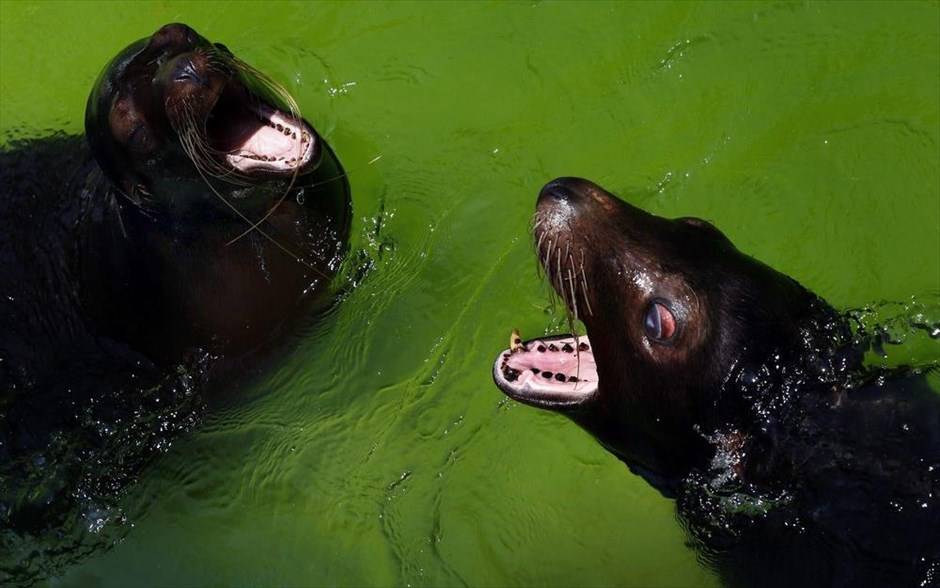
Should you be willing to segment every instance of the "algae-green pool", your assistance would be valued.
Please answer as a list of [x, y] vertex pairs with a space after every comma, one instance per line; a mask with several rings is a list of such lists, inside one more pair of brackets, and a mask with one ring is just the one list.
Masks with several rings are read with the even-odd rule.
[[339, 306], [258, 382], [232, 390], [233, 397], [155, 461], [126, 493], [127, 531], [112, 549], [93, 555], [49, 582], [55, 585], [568, 585], [711, 586], [717, 581], [694, 560], [669, 503], [567, 420], [508, 402], [491, 382], [490, 362], [514, 326], [531, 335], [555, 330], [565, 319], [538, 276], [528, 233], [536, 194], [543, 183], [559, 174], [590, 177], [659, 215], [705, 217], [721, 227], [739, 247], [796, 278], [840, 308], [940, 291], [940, 8], [937, 3], [340, 3], [2, 3], [0, 25], [0, 129], [3, 138], [81, 131], [86, 94], [101, 68], [119, 49], [170, 21], [183, 21], [283, 82], [332, 145], [350, 173], [356, 218], [351, 248], [372, 267]]

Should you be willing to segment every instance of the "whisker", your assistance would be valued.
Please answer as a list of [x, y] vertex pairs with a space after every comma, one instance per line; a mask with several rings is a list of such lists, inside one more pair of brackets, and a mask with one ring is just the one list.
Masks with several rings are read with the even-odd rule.
[[577, 297], [575, 291], [575, 282], [572, 271], [570, 264], [567, 268], [569, 289], [570, 289], [572, 301], [572, 306], [575, 320], [579, 319], [578, 318], [578, 304]]
[[[291, 117], [297, 120], [302, 120], [302, 115], [299, 106], [289, 92], [275, 80], [252, 66], [234, 57], [234, 64], [243, 72], [251, 74], [251, 81], [260, 82], [262, 88], [281, 100], [288, 107]], [[300, 168], [298, 164], [294, 169], [289, 182], [284, 192], [274, 205], [265, 214], [262, 218], [253, 223], [243, 232], [228, 242], [229, 246], [257, 228], [278, 209], [293, 188], [299, 175]], [[298, 141], [297, 146], [297, 158], [299, 162], [303, 152], [303, 141]], [[344, 174], [311, 186], [311, 188], [340, 179]], [[368, 162], [370, 165], [380, 159], [381, 155]]]
[[[328, 280], [331, 278], [324, 273], [308, 263], [261, 229], [256, 227], [257, 232], [267, 239], [267, 240], [300, 263], [315, 273]], [[249, 224], [253, 222], [217, 191], [205, 176], [201, 168], [198, 165], [196, 168], [200, 175], [215, 195], [230, 209], [239, 217]]]
[[553, 284], [554, 282], [551, 271], [551, 256], [553, 248], [552, 245], [552, 240], [550, 239], [547, 245], [546, 252], [546, 256], [543, 262], [543, 266], [545, 270], [548, 281]]
[[[225, 244], [230, 245], [242, 238], [264, 222], [276, 209], [283, 201], [292, 187], [293, 184], [289, 185], [285, 194], [281, 196], [276, 205], [269, 210], [264, 216], [236, 237]], [[349, 176], [351, 172], [356, 170], [351, 170], [317, 182], [304, 186], [304, 188], [314, 189], [334, 182]], [[382, 155], [378, 155], [364, 165], [371, 165], [382, 159]]]
[[240, 234], [226, 243], [227, 247], [228, 246], [233, 244], [243, 237], [259, 227], [262, 223], [270, 217], [286, 198], [293, 186], [295, 176], [291, 180], [290, 184], [282, 195], [278, 199], [275, 203], [260, 219], [255, 222], [251, 223], [249, 227]]
[[582, 284], [584, 295], [584, 301], [589, 315], [593, 317], [593, 312], [590, 303], [589, 290], [585, 273], [584, 268], [584, 249], [580, 248], [581, 257], [580, 268], [581, 275], [582, 279]]
[[[253, 222], [224, 196], [218, 190], [210, 178], [241, 186], [251, 186], [250, 177], [236, 169], [225, 166], [219, 161], [218, 156], [233, 153], [217, 150], [208, 140], [206, 117], [198, 116], [192, 100], [186, 99], [179, 107], [180, 116], [171, 119], [171, 124], [179, 139], [180, 145], [201, 178], [216, 197], [239, 218], [250, 226], [247, 230], [229, 244], [254, 230], [283, 252], [316, 274], [328, 280], [329, 276], [306, 261], [259, 227], [290, 193], [299, 174], [299, 167], [295, 167], [289, 183], [280, 198], [259, 221]], [[262, 72], [235, 58], [207, 52], [207, 62], [212, 70], [230, 76], [241, 74], [240, 79], [248, 90], [249, 97], [255, 100], [261, 100], [254, 90], [260, 86], [261, 94], [267, 93], [277, 99], [272, 102], [287, 106], [293, 119], [301, 119], [299, 107], [293, 97], [278, 83]], [[298, 161], [302, 153], [303, 141], [298, 141]], [[133, 194], [123, 194], [140, 207]]]

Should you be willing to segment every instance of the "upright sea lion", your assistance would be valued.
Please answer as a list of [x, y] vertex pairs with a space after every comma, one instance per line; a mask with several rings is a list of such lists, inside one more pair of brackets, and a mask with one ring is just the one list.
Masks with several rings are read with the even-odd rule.
[[935, 586], [940, 579], [940, 398], [930, 387], [921, 371], [910, 367], [893, 370], [866, 368], [846, 317], [792, 279], [738, 251], [717, 228], [698, 218], [665, 219], [635, 208], [585, 179], [561, 178], [547, 184], [539, 194], [534, 225], [537, 254], [553, 287], [574, 317], [584, 322], [588, 336], [559, 335], [524, 342], [514, 330], [509, 348], [498, 355], [492, 372], [497, 386], [514, 400], [567, 415], [666, 496], [677, 498], [677, 510], [702, 556], [732, 586]]
[[0, 583], [28, 579], [51, 564], [28, 554], [44, 550], [43, 537], [56, 537], [56, 549], [67, 558], [69, 536], [79, 542], [90, 511], [106, 520], [114, 497], [148, 457], [194, 420], [192, 409], [202, 385], [221, 362], [246, 362], [245, 354], [268, 346], [302, 317], [333, 301], [330, 284], [346, 252], [351, 214], [349, 183], [333, 151], [301, 115], [293, 99], [273, 80], [182, 24], [170, 24], [125, 49], [107, 65], [91, 91], [85, 117], [87, 144], [79, 137], [60, 136], [12, 143], [0, 149], [0, 491]]
[[[290, 96], [266, 76], [234, 57], [224, 45], [210, 43], [186, 25], [172, 24], [122, 51], [104, 70], [90, 96], [86, 113], [86, 135], [97, 163], [111, 182], [120, 213], [102, 219], [107, 228], [97, 232], [81, 268], [87, 289], [84, 304], [97, 323], [149, 353], [164, 356], [197, 344], [216, 344], [229, 351], [249, 349], [263, 340], [304, 299], [324, 291], [344, 252], [349, 224], [349, 191], [345, 175], [329, 147], [300, 115]], [[107, 250], [111, 258], [102, 267], [100, 253]]]

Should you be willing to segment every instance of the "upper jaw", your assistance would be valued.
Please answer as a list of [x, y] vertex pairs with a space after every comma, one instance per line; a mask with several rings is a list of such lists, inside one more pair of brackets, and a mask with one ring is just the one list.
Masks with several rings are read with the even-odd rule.
[[207, 140], [224, 167], [241, 176], [264, 178], [291, 177], [307, 173], [316, 168], [321, 152], [321, 142], [315, 130], [299, 115], [279, 109], [240, 87], [240, 83], [234, 78], [220, 94], [208, 115], [206, 125]]

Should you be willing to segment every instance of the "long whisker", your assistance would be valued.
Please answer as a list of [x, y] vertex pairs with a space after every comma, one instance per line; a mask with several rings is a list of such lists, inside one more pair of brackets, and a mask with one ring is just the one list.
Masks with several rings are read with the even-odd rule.
[[[264, 216], [236, 237], [225, 244], [230, 245], [242, 238], [264, 222], [275, 210], [287, 196], [287, 191], [278, 201], [276, 205], [269, 210]], [[333, 182], [349, 176], [350, 172], [345, 172], [321, 181], [313, 183], [304, 188], [313, 189]], [[371, 165], [382, 159], [382, 155], [377, 155], [365, 165]], [[288, 191], [291, 189], [289, 185]]]
[[[279, 83], [265, 73], [255, 68], [249, 64], [237, 58], [233, 58], [236, 67], [242, 74], [241, 79], [246, 79], [245, 73], [250, 74], [249, 80], [259, 83], [263, 89], [285, 104], [288, 108], [291, 117], [297, 120], [302, 120], [302, 114], [299, 106], [291, 94]], [[299, 165], [294, 170], [287, 192], [291, 189], [299, 173]], [[299, 161], [303, 151], [303, 141], [297, 143], [297, 160]]]
[[549, 239], [546, 249], [546, 256], [543, 262], [543, 267], [545, 270], [547, 280], [551, 283], [554, 283], [551, 270], [551, 256], [553, 249], [553, 243], [551, 239]]
[[571, 295], [572, 305], [575, 320], [578, 320], [578, 302], [577, 297], [575, 291], [575, 281], [572, 270], [570, 264], [567, 268], [568, 282]]
[[[250, 80], [260, 83], [261, 87], [287, 105], [291, 117], [295, 120], [302, 120], [302, 115], [299, 106], [290, 93], [274, 79], [249, 64], [233, 57], [234, 65], [242, 74], [242, 80], [246, 79], [245, 73], [251, 74]], [[258, 229], [260, 225], [276, 211], [293, 189], [299, 174], [300, 166], [296, 164], [289, 182], [283, 193], [273, 206], [266, 212], [264, 216], [255, 222], [251, 222], [247, 229], [226, 244], [231, 245], [252, 231]], [[300, 161], [303, 151], [303, 141], [298, 141], [296, 160]]]
[[[184, 141], [184, 148], [193, 160], [197, 171], [211, 191], [233, 212], [241, 219], [250, 224], [253, 222], [219, 193], [206, 176], [206, 171], [203, 166], [198, 164], [196, 158], [193, 158], [187, 148], [193, 148], [192, 140], [188, 139]], [[308, 263], [299, 256], [288, 249], [264, 231], [258, 228], [258, 232], [274, 245], [303, 265], [312, 271], [327, 279], [330, 278], [322, 272]], [[186, 133], [187, 136], [191, 138], [193, 134]], [[182, 140], [184, 134], [180, 134]], [[198, 153], [194, 149], [193, 153]]]
[[581, 259], [580, 266], [580, 270], [582, 281], [581, 283], [583, 288], [584, 300], [589, 315], [593, 316], [593, 312], [590, 303], [589, 290], [587, 281], [584, 269], [584, 249], [580, 247]]
[[[248, 224], [250, 228], [245, 233], [255, 230], [276, 247], [313, 272], [325, 279], [330, 280], [329, 276], [286, 247], [258, 226], [262, 222], [271, 214], [290, 192], [299, 173], [299, 166], [295, 168], [288, 185], [277, 204], [257, 224], [251, 220], [218, 191], [211, 181], [210, 177], [236, 185], [250, 185], [248, 176], [222, 165], [216, 157], [221, 153], [209, 144], [205, 117], [198, 116], [192, 102], [188, 100], [179, 106], [181, 116], [174, 118], [171, 124], [179, 139], [181, 147], [193, 164], [199, 175], [215, 196], [239, 218]], [[261, 83], [262, 87], [288, 105], [292, 117], [299, 119], [299, 108], [294, 100], [286, 90], [265, 74], [245, 63], [233, 58], [235, 71], [247, 72]], [[234, 73], [227, 63], [219, 59], [209, 59], [210, 67], [227, 75]], [[298, 142], [298, 161], [302, 153], [302, 142]], [[246, 87], [250, 87], [250, 83], [246, 83]]]
[[238, 185], [248, 185], [247, 182], [239, 180], [233, 169], [229, 170], [217, 162], [214, 156], [215, 151], [203, 140], [206, 135], [205, 124], [197, 123], [195, 114], [190, 104], [186, 103], [183, 107], [183, 115], [180, 120], [175, 122], [174, 126], [184, 151], [196, 167], [201, 169], [206, 173], [221, 180]]
[[[299, 256], [291, 251], [260, 228], [254, 229], [274, 245], [303, 265], [315, 273], [326, 279], [331, 279], [327, 275], [308, 263]], [[197, 169], [204, 180], [216, 196], [230, 209], [239, 217], [249, 224], [252, 222], [247, 217], [216, 190], [205, 176], [200, 168]]]

